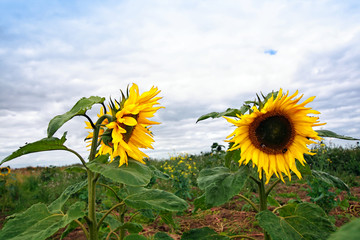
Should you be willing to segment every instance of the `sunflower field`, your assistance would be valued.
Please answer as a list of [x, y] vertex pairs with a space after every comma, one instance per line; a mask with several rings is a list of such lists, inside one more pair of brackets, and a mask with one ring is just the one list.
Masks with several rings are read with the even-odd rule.
[[[233, 124], [234, 128], [226, 138], [226, 144], [213, 143], [208, 152], [198, 154], [178, 153], [166, 159], [151, 159], [141, 150], [151, 148], [154, 141], [150, 126], [161, 123], [150, 120], [162, 107], [160, 103], [159, 90], [154, 86], [148, 91], [141, 93], [137, 85], [133, 84], [127, 91], [121, 93], [120, 100], [111, 100], [105, 105], [105, 98], [97, 97], [82, 98], [67, 112], [52, 119], [49, 123], [46, 138], [27, 144], [1, 161], [0, 182], [0, 239], [80, 239], [161, 240], [182, 239], [186, 240], [205, 239], [270, 239], [274, 240], [311, 239], [357, 239], [360, 234], [360, 146], [346, 148], [324, 144], [322, 140], [328, 137], [352, 140], [356, 139], [340, 135], [328, 130], [314, 130], [325, 124], [319, 117], [319, 112], [306, 106], [314, 97], [302, 101], [297, 92], [291, 95], [281, 90], [257, 97], [257, 100], [246, 101], [240, 109], [228, 109], [223, 112], [212, 112], [199, 117], [198, 122], [220, 117]], [[25, 154], [63, 149], [74, 154], [80, 159], [78, 166], [13, 169], [6, 166], [7, 162]], [[86, 117], [85, 128], [89, 131], [86, 139], [90, 153], [87, 159], [65, 145], [66, 132], [59, 139], [53, 136], [62, 126], [76, 116]], [[86, 113], [94, 104], [101, 104], [102, 108], [95, 122]]]

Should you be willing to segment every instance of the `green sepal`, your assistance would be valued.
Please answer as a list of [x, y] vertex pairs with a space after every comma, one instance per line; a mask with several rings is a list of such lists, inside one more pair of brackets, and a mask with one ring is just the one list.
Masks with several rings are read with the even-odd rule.
[[323, 137], [328, 137], [340, 139], [347, 140], [360, 140], [360, 139], [347, 136], [337, 134], [337, 133], [327, 130], [316, 130], [316, 131], [318, 134], [318, 136]]
[[239, 193], [246, 183], [249, 177], [249, 173], [248, 168], [244, 167], [240, 167], [238, 171], [232, 173], [229, 168], [223, 167], [216, 167], [209, 169], [205, 169], [200, 172], [197, 181], [198, 185], [200, 189], [205, 191], [205, 204], [212, 206], [218, 206], [227, 202], [234, 196]]
[[5, 240], [24, 240], [22, 239], [41, 240], [46, 239], [53, 235], [60, 229], [65, 227], [69, 224], [74, 220], [85, 216], [85, 212], [84, 210], [85, 206], [85, 202], [76, 202], [71, 206], [66, 214], [61, 214], [51, 213], [44, 203], [39, 203], [32, 206], [24, 212], [19, 214], [12, 215], [0, 231], [0, 239]]
[[83, 97], [73, 106], [71, 110], [61, 115], [55, 116], [49, 123], [47, 131], [48, 137], [52, 137], [55, 133], [62, 125], [76, 116], [83, 115], [85, 114], [87, 110], [91, 109], [94, 104], [103, 103], [105, 100], [105, 98], [96, 96], [92, 96], [88, 98]]
[[212, 229], [208, 227], [203, 227], [205, 228], [192, 229], [186, 232], [184, 232], [181, 238], [181, 240], [211, 240], [229, 240], [232, 239], [228, 237], [223, 235], [218, 234], [217, 232]]
[[67, 147], [62, 144], [66, 141], [66, 136], [67, 132], [65, 132], [61, 138], [61, 139], [54, 137], [44, 138], [38, 141], [31, 143], [29, 143], [21, 147], [10, 155], [1, 161], [0, 165], [15, 158], [31, 153], [46, 151], [57, 150], [67, 150]]
[[325, 212], [321, 208], [314, 204], [305, 202], [296, 205], [296, 206], [291, 208], [286, 211], [286, 215], [280, 216], [275, 215], [274, 213], [268, 210], [263, 211], [257, 214], [256, 218], [259, 222], [259, 224], [270, 236], [272, 240], [286, 240], [290, 239], [295, 240], [302, 240], [319, 239], [317, 240], [327, 239], [331, 232], [335, 232], [335, 227], [329, 220]]
[[107, 162], [108, 158], [108, 155], [101, 155], [89, 162], [85, 165], [92, 171], [98, 173], [118, 183], [122, 183], [131, 186], [145, 186], [149, 183], [152, 176], [152, 171], [145, 165], [139, 162], [132, 159], [128, 159], [128, 165], [125, 164], [119, 167], [119, 161], [115, 159], [113, 162], [109, 163]]

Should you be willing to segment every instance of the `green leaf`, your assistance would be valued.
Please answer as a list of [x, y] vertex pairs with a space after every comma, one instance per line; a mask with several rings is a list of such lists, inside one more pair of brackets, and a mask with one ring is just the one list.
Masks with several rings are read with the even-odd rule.
[[347, 184], [337, 177], [325, 172], [315, 170], [311, 170], [312, 176], [316, 178], [321, 181], [325, 182], [341, 190], [348, 191], [346, 192], [350, 193], [350, 189]]
[[184, 200], [171, 193], [162, 190], [154, 189], [150, 189], [142, 188], [142, 189], [124, 199], [127, 206], [137, 209], [148, 209], [164, 211], [182, 211], [188, 208], [188, 204]]
[[[240, 160], [241, 156], [241, 149], [237, 149], [232, 151], [227, 151], [225, 155], [225, 166], [228, 168], [230, 168], [232, 162], [238, 162]], [[229, 148], [234, 144], [232, 142], [231, 145]]]
[[168, 174], [164, 173], [156, 168], [155, 166], [152, 165], [148, 166], [152, 171], [153, 178], [154, 176], [157, 179], [161, 179], [166, 180], [170, 179], [170, 176]]
[[142, 225], [137, 223], [129, 222], [124, 223], [121, 227], [121, 229], [125, 229], [130, 233], [138, 233], [142, 231], [143, 229]]
[[205, 228], [192, 229], [186, 232], [184, 232], [181, 238], [181, 240], [224, 240], [230, 240], [230, 238], [226, 236], [220, 235], [212, 229], [208, 227], [203, 227]]
[[159, 214], [161, 218], [165, 224], [173, 226], [175, 229], [176, 225], [175, 222], [173, 218], [173, 212], [167, 211], [161, 211], [163, 212], [159, 212], [161, 213]]
[[205, 193], [195, 199], [193, 203], [194, 204], [194, 208], [193, 212], [195, 212], [199, 209], [206, 210], [206, 209], [210, 209], [212, 206], [208, 204], [206, 204], [206, 200]]
[[125, 240], [147, 240], [147, 238], [141, 235], [135, 234], [129, 234], [131, 235], [127, 235], [124, 239]]
[[80, 226], [74, 221], [69, 224], [61, 235], [60, 240], [64, 239], [67, 235], [73, 231], [78, 227]]
[[86, 164], [89, 169], [94, 172], [99, 173], [104, 176], [118, 183], [122, 183], [131, 186], [145, 186], [149, 183], [152, 176], [152, 171], [145, 165], [137, 161], [130, 159], [128, 161], [128, 165], [123, 165], [119, 168], [119, 162], [115, 160], [113, 162], [109, 163], [103, 161], [106, 155], [101, 155], [89, 163]]
[[358, 240], [360, 235], [360, 218], [357, 218], [339, 228], [336, 232], [331, 235], [328, 240], [345, 240], [343, 239], [350, 240]]
[[0, 239], [5, 240], [21, 240], [25, 239], [34, 240], [39, 240], [46, 239], [53, 235], [61, 228], [63, 228], [69, 224], [74, 220], [85, 216], [85, 212], [84, 210], [85, 206], [85, 202], [78, 202], [70, 206], [67, 214], [51, 214], [45, 204], [39, 203], [34, 205], [24, 212], [20, 214], [16, 214], [10, 217], [10, 219], [0, 231]]
[[31, 153], [38, 152], [54, 150], [67, 150], [67, 147], [62, 144], [66, 141], [66, 132], [65, 132], [62, 137], [61, 139], [55, 137], [45, 138], [35, 142], [26, 144], [26, 145], [21, 147], [10, 155], [1, 161], [0, 165], [15, 158]]
[[341, 139], [346, 140], [360, 140], [360, 139], [347, 136], [341, 135], [339, 135], [334, 132], [327, 130], [316, 130], [316, 131], [320, 137], [328, 137]]
[[301, 174], [303, 176], [307, 176], [312, 175], [310, 166], [307, 164], [306, 163], [303, 165], [298, 161], [296, 161], [296, 167]]
[[50, 211], [51, 212], [56, 212], [61, 211], [62, 207], [72, 194], [74, 194], [79, 191], [84, 187], [87, 186], [87, 180], [68, 186], [60, 196], [60, 197], [53, 201], [48, 207], [48, 208]]
[[314, 204], [308, 203], [299, 203], [293, 210], [293, 214], [291, 216], [287, 210], [287, 216], [276, 216], [275, 214], [268, 210], [263, 211], [257, 214], [256, 217], [259, 221], [259, 225], [270, 235], [272, 240], [290, 240], [288, 239], [297, 240], [316, 240], [327, 239], [331, 232], [335, 231], [335, 228], [331, 222], [330, 222], [325, 213], [321, 208]]
[[97, 96], [92, 96], [88, 98], [83, 97], [75, 104], [71, 110], [61, 115], [59, 115], [53, 118], [49, 123], [47, 131], [48, 137], [52, 137], [59, 128], [65, 123], [71, 119], [75, 116], [83, 115], [85, 114], [87, 110], [91, 109], [93, 105], [98, 103], [102, 103], [106, 100], [105, 99]]
[[[113, 231], [122, 226], [122, 224], [116, 217], [111, 214], [110, 214], [108, 215], [107, 215], [102, 224], [106, 227], [109, 226], [111, 231]], [[104, 213], [98, 212], [96, 213], [96, 217], [99, 221], [104, 215]]]
[[237, 171], [233, 173], [226, 167], [216, 167], [209, 169], [205, 169], [200, 172], [197, 180], [199, 188], [202, 190], [205, 190], [205, 205], [216, 206], [226, 203], [234, 196], [239, 193], [244, 186], [247, 181], [249, 176], [248, 172], [248, 168], [242, 167]]
[[231, 117], [235, 117], [238, 115], [236, 114], [241, 115], [242, 113], [242, 111], [238, 109], [229, 108], [224, 112], [213, 112], [203, 115], [197, 119], [196, 123], [203, 120], [210, 118], [219, 118], [225, 116]]
[[157, 232], [154, 236], [154, 240], [174, 240], [174, 239], [164, 232]]
[[280, 207], [280, 203], [275, 199], [271, 196], [268, 196], [267, 199], [269, 205], [277, 207]]

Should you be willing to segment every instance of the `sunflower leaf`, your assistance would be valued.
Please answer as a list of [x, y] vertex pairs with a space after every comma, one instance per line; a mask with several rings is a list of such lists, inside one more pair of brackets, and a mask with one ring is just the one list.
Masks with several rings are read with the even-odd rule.
[[316, 130], [316, 131], [320, 137], [328, 137], [340, 139], [347, 140], [360, 140], [359, 138], [355, 138], [347, 136], [337, 134], [337, 133], [327, 130]]
[[242, 114], [242, 110], [230, 108], [229, 107], [226, 111], [222, 112], [213, 112], [203, 115], [197, 119], [196, 123], [203, 120], [210, 118], [219, 118], [224, 116], [231, 117], [236, 117], [238, 113], [238, 115], [240, 115]]
[[347, 184], [337, 177], [325, 172], [315, 170], [311, 170], [312, 176], [313, 177], [317, 178], [317, 179], [333, 186], [341, 190], [348, 191], [346, 192], [350, 193], [350, 189]]
[[103, 103], [106, 99], [101, 97], [96, 96], [92, 96], [88, 98], [83, 97], [73, 106], [71, 110], [61, 115], [55, 116], [49, 123], [47, 131], [48, 137], [52, 137], [59, 128], [65, 123], [71, 119], [75, 116], [83, 115], [85, 114], [87, 110], [91, 109], [93, 105], [99, 103]]
[[287, 214], [284, 216], [280, 215], [280, 216], [275, 215], [274, 213], [268, 210], [263, 211], [257, 214], [256, 217], [259, 222], [259, 225], [270, 235], [272, 240], [283, 240], [292, 239], [294, 240], [327, 239], [331, 232], [335, 232], [335, 226], [331, 223], [323, 210], [315, 204], [309, 203], [304, 202], [296, 205], [296, 207], [292, 208], [293, 210], [291, 215]]
[[343, 239], [350, 240], [358, 240], [358, 239], [360, 235], [360, 218], [357, 218], [339, 228], [337, 231], [330, 236], [329, 240], [345, 240]]
[[89, 169], [106, 177], [118, 183], [122, 183], [131, 186], [145, 186], [149, 183], [152, 176], [152, 172], [149, 167], [137, 161], [130, 159], [128, 161], [128, 165], [123, 165], [118, 168], [119, 162], [117, 159], [110, 163], [107, 162], [108, 156], [106, 155], [101, 155], [92, 161], [87, 163], [86, 165]]
[[205, 191], [205, 205], [216, 206], [220, 205], [227, 202], [234, 196], [239, 193], [246, 183], [249, 176], [248, 168], [242, 166], [237, 172], [230, 172], [230, 169], [223, 167], [217, 167], [209, 169], [205, 169], [200, 172], [197, 180], [199, 188]]
[[162, 232], [157, 232], [154, 236], [154, 240], [175, 240], [167, 234], [168, 233]]
[[54, 137], [44, 138], [38, 141], [31, 143], [29, 143], [21, 147], [10, 155], [1, 161], [0, 165], [15, 158], [31, 153], [38, 152], [54, 150], [67, 150], [67, 147], [62, 144], [66, 141], [66, 135], [67, 133], [65, 132], [62, 137], [61, 139]]
[[19, 214], [12, 215], [9, 220], [0, 231], [0, 239], [5, 240], [37, 239], [38, 240], [47, 239], [55, 233], [61, 228], [63, 228], [69, 224], [74, 220], [83, 217], [86, 213], [84, 210], [85, 206], [85, 202], [77, 202], [70, 206], [66, 214], [57, 214], [51, 213], [44, 203], [39, 203], [32, 206], [24, 212]]
[[72, 195], [79, 191], [87, 185], [87, 180], [85, 180], [85, 181], [74, 184], [67, 187], [61, 195], [48, 206], [49, 211], [53, 213], [61, 211], [62, 208], [65, 203], [70, 197]]
[[184, 232], [181, 238], [181, 240], [206, 240], [210, 239], [215, 240], [230, 240], [230, 238], [226, 236], [218, 234], [217, 232], [212, 229], [208, 227], [204, 227], [202, 228], [192, 229], [186, 232]]
[[137, 192], [127, 196], [124, 200], [127, 206], [131, 207], [135, 209], [149, 209], [161, 211], [181, 211], [185, 210], [188, 206], [187, 202], [184, 200], [169, 192], [157, 189], [138, 188]]

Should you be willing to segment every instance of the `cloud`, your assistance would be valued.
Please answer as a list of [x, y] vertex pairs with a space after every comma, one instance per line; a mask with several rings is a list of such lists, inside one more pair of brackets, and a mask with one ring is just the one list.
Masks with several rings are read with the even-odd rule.
[[[135, 81], [143, 92], [155, 84], [161, 91], [163, 108], [156, 117], [162, 124], [154, 127], [155, 139], [154, 150], [146, 151], [151, 157], [166, 157], [168, 153], [185, 151], [194, 153], [209, 150], [212, 142], [221, 142], [233, 130], [223, 119], [209, 120], [195, 124], [197, 117], [212, 111], [222, 111], [229, 107], [240, 107], [244, 101], [255, 97], [255, 93], [265, 93], [283, 88], [293, 92], [297, 89], [307, 97], [318, 96], [311, 106], [323, 113], [320, 118], [327, 122], [326, 128], [354, 136], [360, 136], [359, 125], [355, 122], [359, 117], [359, 49], [358, 44], [360, 28], [359, 3], [355, 1], [344, 2], [332, 1], [311, 2], [257, 1], [224, 1], [220, 4], [216, 1], [197, 2], [189, 1], [174, 1], [167, 3], [160, 1], [78, 1], [74, 2], [54, 1], [49, 4], [44, 0], [32, 5], [26, 1], [10, 1], [0, 3], [0, 13], [4, 17], [0, 29], [0, 84], [0, 108], [1, 132], [12, 132], [0, 136], [0, 160], [24, 143], [43, 138], [46, 134], [47, 123], [53, 117], [68, 111], [79, 98], [94, 95], [119, 98], [119, 91]], [[86, 156], [83, 140], [87, 131], [82, 132], [84, 119], [77, 118], [63, 126], [59, 134], [68, 130], [69, 144]], [[95, 107], [88, 113], [94, 118], [100, 107]], [[267, 56], [276, 52], [276, 57]], [[36, 154], [30, 159], [37, 159]]]

